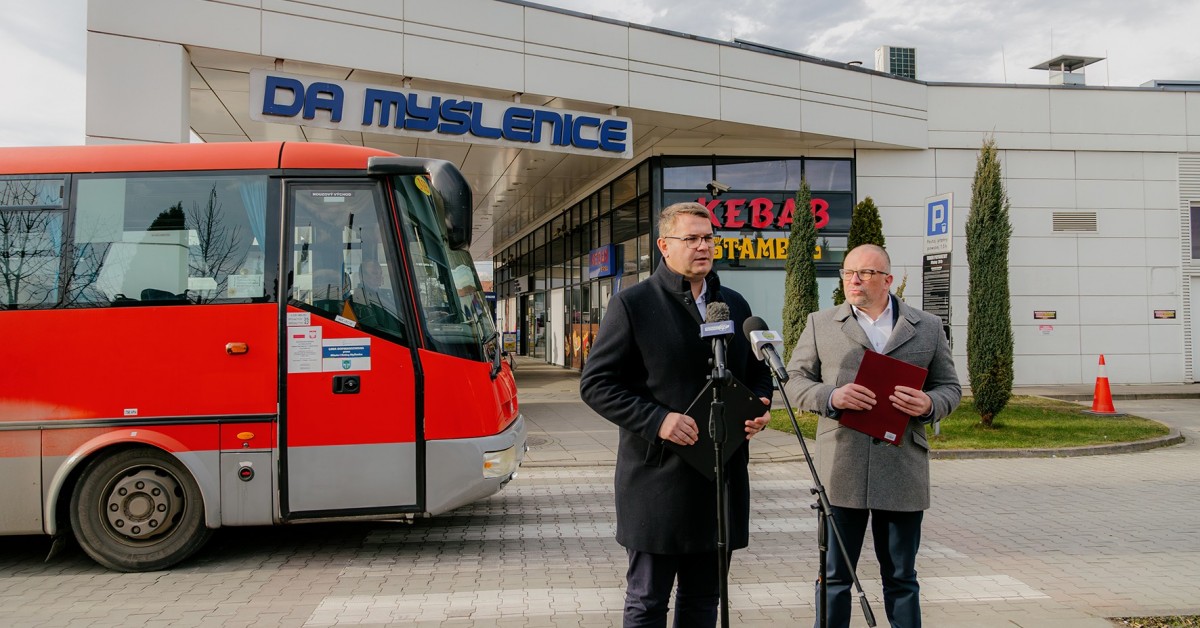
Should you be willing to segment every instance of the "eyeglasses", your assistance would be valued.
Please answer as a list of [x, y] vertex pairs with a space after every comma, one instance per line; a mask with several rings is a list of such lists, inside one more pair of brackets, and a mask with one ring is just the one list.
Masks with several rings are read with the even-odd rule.
[[853, 269], [840, 269], [840, 274], [843, 279], [848, 280], [857, 274], [861, 281], [869, 281], [876, 275], [886, 276], [888, 273], [884, 271], [869, 269], [851, 270]]
[[702, 235], [703, 236], [691, 235], [682, 237], [676, 236], [661, 236], [666, 239], [674, 239], [682, 241], [689, 249], [699, 249], [701, 242], [710, 246], [716, 246], [720, 244], [721, 238], [712, 234]]

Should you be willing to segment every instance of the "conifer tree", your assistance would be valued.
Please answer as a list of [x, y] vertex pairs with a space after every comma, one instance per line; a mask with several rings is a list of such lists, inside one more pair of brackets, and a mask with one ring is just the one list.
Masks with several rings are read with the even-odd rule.
[[976, 408], [985, 427], [991, 427], [995, 416], [1002, 411], [1011, 395], [1013, 378], [1013, 338], [1011, 320], [1008, 260], [1009, 244], [1012, 231], [1009, 215], [1010, 206], [1005, 192], [994, 137], [985, 139], [978, 157], [969, 215], [966, 224], [966, 248], [969, 266], [967, 350], [969, 379]]
[[[852, 213], [851, 225], [848, 233], [847, 252], [862, 244], [874, 244], [885, 248], [885, 238], [883, 234], [882, 223], [878, 209], [874, 203], [872, 198], [868, 196], [853, 208]], [[835, 305], [841, 305], [845, 300], [845, 295], [840, 278], [833, 294], [833, 301]]]
[[796, 194], [796, 201], [788, 244], [786, 267], [783, 314], [784, 360], [788, 359], [806, 324], [808, 315], [819, 309], [819, 300], [815, 262], [813, 258], [817, 240], [815, 220], [811, 210], [811, 190], [806, 180], [802, 179], [800, 188]]

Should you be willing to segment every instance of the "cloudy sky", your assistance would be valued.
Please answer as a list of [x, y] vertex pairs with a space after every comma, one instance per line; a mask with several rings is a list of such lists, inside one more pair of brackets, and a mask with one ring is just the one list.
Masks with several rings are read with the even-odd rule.
[[[986, 2], [971, 0], [634, 0], [543, 0], [542, 4], [721, 40], [742, 39], [838, 61], [859, 61], [872, 68], [875, 48], [882, 44], [918, 48], [918, 76], [921, 80], [1040, 84], [1046, 82], [1046, 73], [1027, 69], [1062, 53], [1107, 58], [1087, 69], [1089, 85], [1135, 86], [1154, 79], [1200, 79], [1200, 47], [1193, 44], [1200, 21], [1200, 3], [1195, 0], [993, 0]], [[0, 146], [82, 144], [84, 126], [85, 0], [0, 0], [0, 104]]]

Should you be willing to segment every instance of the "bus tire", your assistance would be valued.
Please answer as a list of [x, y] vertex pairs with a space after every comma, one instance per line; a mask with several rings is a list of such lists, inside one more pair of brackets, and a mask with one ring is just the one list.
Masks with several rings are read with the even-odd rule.
[[185, 467], [174, 457], [155, 448], [138, 447], [95, 458], [86, 465], [72, 493], [70, 511], [72, 529], [79, 544], [96, 562], [111, 569], [126, 572], [162, 570], [181, 562], [202, 547], [212, 533], [204, 523], [203, 501], [198, 485]]

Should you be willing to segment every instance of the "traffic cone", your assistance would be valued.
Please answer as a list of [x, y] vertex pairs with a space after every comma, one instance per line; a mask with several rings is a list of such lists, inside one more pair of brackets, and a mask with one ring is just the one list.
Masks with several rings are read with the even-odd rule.
[[1090, 411], [1084, 411], [1089, 414], [1104, 416], [1123, 416], [1124, 413], [1117, 412], [1113, 404], [1111, 391], [1108, 379], [1106, 375], [1106, 366], [1104, 357], [1101, 353], [1099, 357], [1098, 373], [1095, 384], [1092, 407]]

